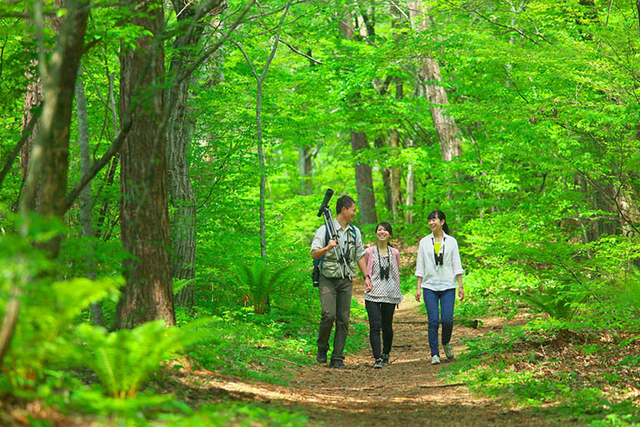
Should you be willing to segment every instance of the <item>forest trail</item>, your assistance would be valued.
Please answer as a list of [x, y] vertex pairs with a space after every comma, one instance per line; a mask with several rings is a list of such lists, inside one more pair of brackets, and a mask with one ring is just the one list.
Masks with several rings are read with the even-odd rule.
[[[231, 381], [227, 378], [207, 378], [208, 386], [230, 394], [236, 398], [261, 401], [305, 411], [309, 417], [309, 425], [338, 426], [367, 426], [404, 427], [422, 425], [461, 426], [542, 426], [559, 424], [546, 420], [542, 414], [509, 405], [502, 401], [472, 394], [466, 386], [458, 384], [448, 384], [437, 374], [447, 363], [456, 363], [456, 359], [449, 361], [442, 353], [442, 365], [431, 366], [427, 340], [426, 315], [421, 312], [419, 303], [408, 296], [396, 312], [394, 319], [394, 341], [390, 358], [392, 363], [382, 369], [372, 369], [373, 359], [368, 345], [356, 354], [347, 355], [345, 362], [348, 369], [342, 370], [329, 369], [327, 364], [304, 367], [294, 366], [295, 376], [288, 387], [258, 382]], [[502, 318], [486, 318], [477, 330], [457, 325], [454, 329], [452, 344], [456, 355], [464, 351], [462, 337], [474, 337], [502, 328], [505, 323]], [[362, 280], [354, 282], [354, 296], [363, 304]]]

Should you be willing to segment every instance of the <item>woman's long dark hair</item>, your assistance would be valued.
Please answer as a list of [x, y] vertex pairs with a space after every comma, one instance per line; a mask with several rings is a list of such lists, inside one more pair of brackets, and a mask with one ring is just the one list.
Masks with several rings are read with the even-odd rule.
[[435, 218], [442, 220], [445, 220], [445, 223], [443, 225], [443, 230], [445, 234], [451, 235], [451, 233], [447, 223], [445, 213], [440, 210], [435, 210], [430, 213], [429, 212], [428, 218], [429, 220]]

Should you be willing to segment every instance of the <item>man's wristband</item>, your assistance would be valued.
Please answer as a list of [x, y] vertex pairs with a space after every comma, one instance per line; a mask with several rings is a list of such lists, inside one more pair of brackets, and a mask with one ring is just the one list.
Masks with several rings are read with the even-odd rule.
[[370, 274], [369, 276], [368, 274], [363, 277], [366, 279], [368, 278], [371, 279]]

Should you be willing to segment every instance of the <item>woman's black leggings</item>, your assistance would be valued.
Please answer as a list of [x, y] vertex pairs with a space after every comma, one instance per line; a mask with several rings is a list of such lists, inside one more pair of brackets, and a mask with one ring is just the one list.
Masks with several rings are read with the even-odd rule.
[[[392, 322], [396, 304], [391, 303], [373, 302], [365, 300], [365, 304], [368, 314], [370, 326], [370, 342], [374, 358], [377, 359], [381, 358], [383, 353], [389, 355], [392, 345], [393, 335]], [[381, 340], [380, 333], [382, 329], [383, 348], [381, 353]]]

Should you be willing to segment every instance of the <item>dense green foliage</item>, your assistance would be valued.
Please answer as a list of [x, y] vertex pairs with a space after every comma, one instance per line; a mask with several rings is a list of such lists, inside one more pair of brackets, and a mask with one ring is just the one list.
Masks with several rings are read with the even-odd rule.
[[[227, 42], [195, 71], [191, 83], [188, 113], [193, 132], [188, 151], [189, 175], [195, 191], [197, 242], [195, 280], [174, 282], [174, 291], [187, 284], [195, 285], [195, 306], [177, 309], [178, 327], [165, 329], [161, 323], [150, 323], [130, 331], [109, 332], [91, 325], [90, 303], [101, 302], [107, 323], [111, 326], [126, 255], [120, 244], [118, 162], [100, 172], [91, 185], [94, 238], [82, 236], [78, 203], [69, 210], [62, 225], [43, 218], [21, 236], [21, 217], [16, 214], [23, 188], [19, 158], [0, 185], [0, 316], [4, 316], [12, 293], [18, 288], [23, 306], [10, 350], [2, 362], [1, 392], [25, 399], [40, 399], [65, 414], [82, 414], [146, 425], [224, 425], [232, 420], [240, 425], [305, 425], [306, 417], [272, 405], [229, 403], [191, 407], [182, 401], [184, 390], [161, 385], [184, 363], [223, 374], [286, 384], [295, 366], [312, 363], [320, 304], [310, 280], [309, 242], [320, 222], [315, 213], [327, 187], [356, 198], [355, 163], [372, 165], [377, 218], [393, 222], [396, 241], [409, 248], [427, 233], [426, 216], [433, 209], [443, 210], [463, 252], [468, 302], [456, 308], [459, 321], [498, 315], [510, 320], [526, 312], [533, 321], [472, 341], [456, 375], [478, 392], [501, 396], [509, 393], [519, 404], [540, 407], [594, 425], [626, 425], [640, 420], [637, 403], [624, 396], [640, 367], [637, 336], [640, 331], [640, 134], [638, 10], [633, 2], [574, 0], [408, 2], [321, 0], [293, 3], [281, 34], [281, 42], [263, 86], [263, 140], [266, 151], [266, 260], [260, 256], [259, 161], [256, 150], [255, 81], [241, 47], [259, 70], [268, 56], [284, 1], [255, 5]], [[93, 1], [82, 60], [92, 161], [103, 155], [118, 132], [109, 108], [112, 93], [117, 111], [120, 46], [133, 45], [144, 30], [131, 24], [132, 12], [110, 2]], [[38, 48], [48, 59], [57, 33], [46, 25], [38, 42], [32, 2], [11, 2], [0, 5], [0, 160], [8, 159], [22, 131], [26, 95], [37, 78]], [[432, 104], [420, 91], [433, 82], [445, 88], [450, 100], [442, 107], [457, 124], [463, 152], [451, 161], [442, 161], [439, 135], [431, 115]], [[231, 0], [221, 18], [207, 17], [202, 43], [187, 47], [199, 53], [224, 34], [244, 3]], [[181, 51], [172, 42], [184, 30], [167, 3], [164, 38], [167, 67]], [[348, 352], [359, 350], [365, 343], [364, 310], [354, 302]], [[403, 201], [394, 219], [384, 174], [392, 168], [400, 170]], [[74, 184], [81, 176], [77, 121], [74, 114], [68, 180]], [[440, 65], [441, 81], [420, 82], [421, 67], [426, 57]], [[64, 236], [59, 255], [53, 260], [37, 247], [58, 236]], [[352, 152], [350, 132], [365, 132], [370, 147]], [[403, 293], [415, 291], [411, 266], [403, 268]], [[600, 372], [590, 362], [578, 369], [571, 363], [591, 354], [604, 364]], [[45, 1], [46, 19], [66, 14], [53, 2]], [[415, 4], [420, 4], [429, 24], [419, 29], [415, 22]], [[412, 204], [406, 204], [410, 169], [416, 178]], [[373, 224], [359, 224], [367, 242], [373, 241]], [[399, 134], [399, 147], [388, 144], [393, 131]], [[353, 37], [344, 37], [344, 23], [352, 27]], [[538, 348], [548, 348], [555, 355], [539, 354]]]

